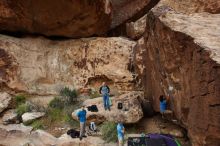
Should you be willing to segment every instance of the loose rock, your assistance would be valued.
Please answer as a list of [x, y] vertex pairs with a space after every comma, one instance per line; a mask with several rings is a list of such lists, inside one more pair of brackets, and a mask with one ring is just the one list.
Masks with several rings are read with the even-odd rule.
[[13, 108], [12, 110], [8, 110], [4, 115], [2, 119], [3, 123], [6, 124], [14, 124], [19, 122], [17, 118], [18, 118], [18, 116], [15, 110]]
[[28, 113], [24, 113], [22, 116], [22, 120], [24, 123], [28, 123], [31, 122], [36, 119], [37, 119], [42, 117], [46, 114], [42, 112], [26, 112]]

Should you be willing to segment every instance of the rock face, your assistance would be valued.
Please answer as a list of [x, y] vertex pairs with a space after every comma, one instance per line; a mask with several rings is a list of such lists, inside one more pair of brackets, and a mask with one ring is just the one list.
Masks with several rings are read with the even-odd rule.
[[0, 50], [1, 54], [0, 61], [0, 83], [5, 86], [13, 90], [25, 91], [30, 93], [39, 94], [56, 94], [59, 90], [65, 86], [68, 86], [72, 88], [82, 88], [86, 86], [100, 86], [102, 81], [106, 81], [109, 85], [113, 86], [119, 90], [133, 90], [135, 85], [131, 70], [131, 62], [130, 57], [133, 49], [136, 43], [120, 37], [106, 38], [95, 38], [61, 41], [52, 41], [41, 38], [24, 38], [20, 39], [6, 36], [0, 35]]
[[111, 26], [111, 28], [113, 28], [123, 23], [127, 20], [129, 19], [146, 7], [147, 7], [151, 0], [110, 0], [112, 1], [113, 9], [113, 18]]
[[2, 118], [3, 124], [7, 124], [5, 125], [10, 124], [14, 124], [20, 121], [18, 121], [18, 116], [15, 110], [11, 109], [13, 110], [8, 110], [4, 115]]
[[65, 134], [58, 138], [56, 138], [48, 133], [44, 131], [40, 130], [32, 131], [32, 128], [19, 124], [20, 125], [14, 124], [16, 125], [12, 125], [4, 126], [0, 125], [0, 145], [13, 146], [27, 146], [25, 145], [32, 146], [49, 146], [53, 145], [60, 146], [79, 146], [77, 145], [84, 146], [104, 146], [102, 145], [109, 146], [115, 146], [115, 144], [105, 144], [105, 142], [101, 139], [97, 137], [88, 137], [80, 142], [79, 138], [74, 139], [69, 136]]
[[69, 1], [49, 0], [37, 0], [39, 1], [32, 0], [28, 1], [22, 0], [15, 1], [11, 0], [1, 0], [0, 5], [0, 31], [13, 32], [29, 33], [42, 34], [48, 36], [61, 36], [78, 38], [79, 37], [87, 37], [93, 35], [97, 35], [101, 34], [105, 32], [109, 29], [111, 22], [111, 14], [112, 10], [111, 5], [109, 0], [79, 0]]
[[165, 5], [163, 0], [161, 3], [150, 12], [147, 17], [147, 22], [146, 31], [144, 35], [146, 53], [144, 53], [146, 60], [145, 59], [146, 72], [145, 87], [146, 95], [153, 103], [154, 107], [158, 112], [159, 108], [159, 102], [158, 97], [163, 94], [170, 95], [170, 107], [179, 121], [188, 129], [188, 134], [192, 142], [193, 146], [215, 146], [220, 145], [220, 99], [219, 101], [220, 93], [220, 31], [219, 27], [220, 23], [220, 14], [198, 13], [187, 15], [183, 13], [174, 11], [169, 6]]
[[180, 11], [184, 13], [204, 12], [215, 13], [220, 13], [220, 1], [218, 0], [178, 0], [166, 0], [165, 3], [165, 4], [170, 6], [176, 10]]
[[7, 93], [5, 92], [1, 92], [0, 95], [0, 113], [6, 109], [7, 109], [9, 105], [10, 105], [12, 101], [12, 97]]
[[[87, 107], [93, 105], [97, 105], [97, 107], [99, 111], [97, 112], [92, 112], [87, 110], [87, 122], [89, 123], [93, 121], [93, 122], [97, 123], [101, 123], [107, 121], [112, 121], [114, 122], [121, 121], [124, 123], [130, 124], [131, 123], [136, 123], [143, 117], [143, 113], [141, 105], [141, 99], [143, 96], [142, 92], [135, 92], [135, 91], [116, 97], [111, 97], [112, 102], [111, 111], [106, 111], [104, 110], [102, 97], [93, 99], [87, 100], [82, 104], [86, 106]], [[76, 111], [72, 113], [72, 117], [76, 120], [78, 120], [78, 118], [75, 114], [79, 111], [77, 109]], [[117, 108], [119, 102], [123, 103], [123, 109], [121, 109], [121, 110]]]
[[45, 114], [46, 113], [40, 112], [31, 112], [29, 113], [24, 113], [22, 116], [22, 121], [25, 123], [27, 123], [39, 118], [43, 117]]
[[139, 39], [144, 33], [146, 29], [146, 21], [147, 15], [144, 15], [143, 17], [138, 20], [134, 22], [127, 23], [126, 26], [126, 30], [127, 36], [133, 39]]

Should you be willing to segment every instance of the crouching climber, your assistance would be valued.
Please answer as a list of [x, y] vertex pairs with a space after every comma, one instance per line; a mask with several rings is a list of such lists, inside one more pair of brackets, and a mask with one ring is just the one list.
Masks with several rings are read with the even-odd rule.
[[173, 112], [170, 110], [168, 110], [167, 106], [169, 98], [168, 96], [167, 99], [164, 95], [160, 95], [159, 99], [160, 101], [160, 112], [162, 116], [163, 119], [164, 117], [164, 115], [167, 114], [171, 114], [172, 118], [173, 116]]
[[81, 109], [77, 114], [77, 116], [80, 122], [80, 136], [79, 137], [81, 141], [83, 137], [87, 137], [85, 135], [86, 121], [86, 113], [85, 106], [82, 106]]
[[104, 107], [106, 111], [108, 109], [110, 112], [110, 107], [109, 98], [110, 88], [105, 84], [107, 83], [103, 82], [101, 87], [100, 88], [99, 92], [100, 92], [101, 95], [102, 93]]

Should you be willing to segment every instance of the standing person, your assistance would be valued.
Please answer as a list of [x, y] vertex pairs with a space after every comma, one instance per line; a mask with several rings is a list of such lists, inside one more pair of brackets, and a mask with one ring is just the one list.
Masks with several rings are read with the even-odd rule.
[[79, 136], [80, 140], [82, 140], [82, 137], [86, 137], [85, 134], [86, 120], [86, 113], [85, 106], [82, 106], [81, 109], [77, 114], [77, 116], [80, 122], [80, 138]]
[[117, 130], [118, 140], [119, 146], [124, 146], [124, 137], [125, 129], [122, 123], [123, 122], [119, 122], [117, 126]]
[[110, 107], [109, 98], [110, 88], [105, 84], [107, 83], [103, 82], [102, 85], [99, 90], [100, 94], [102, 94], [104, 107], [106, 111], [108, 109], [110, 112]]

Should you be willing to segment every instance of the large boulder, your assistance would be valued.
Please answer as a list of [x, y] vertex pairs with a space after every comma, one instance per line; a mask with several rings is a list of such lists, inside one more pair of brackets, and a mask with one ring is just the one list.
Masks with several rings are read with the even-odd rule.
[[24, 113], [22, 116], [22, 120], [24, 123], [28, 123], [33, 121], [34, 120], [38, 119], [44, 116], [46, 114], [43, 112], [26, 112], [28, 113]]
[[89, 136], [86, 138], [85, 138], [81, 141], [77, 138], [78, 139], [74, 139], [69, 136], [66, 134], [65, 134], [63, 135], [62, 136], [58, 138], [57, 142], [57, 146], [76, 146], [74, 145], [78, 146], [76, 145], [85, 146], [117, 146], [117, 144], [113, 143], [108, 143], [101, 139], [102, 138]]
[[169, 5], [165, 5], [163, 0], [148, 14], [146, 29], [144, 36], [144, 45], [147, 52], [143, 54], [145, 58], [144, 63], [146, 67], [145, 86], [146, 95], [152, 102], [155, 110], [159, 111], [159, 102], [158, 97], [161, 95], [170, 95], [170, 107], [176, 117], [187, 130], [193, 146], [204, 145], [202, 146], [220, 145], [220, 105], [219, 107], [220, 101], [219, 99], [220, 95], [220, 46], [220, 14], [200, 13], [193, 13], [189, 15], [172, 9]]
[[13, 146], [50, 146], [54, 145], [59, 146], [79, 146], [77, 145], [84, 146], [104, 146], [102, 145], [109, 146], [116, 146], [116, 144], [110, 143], [108, 144], [100, 138], [96, 137], [92, 137], [90, 136], [80, 141], [79, 138], [72, 138], [69, 136], [65, 134], [58, 138], [57, 138], [46, 132], [42, 130], [38, 130], [34, 131], [31, 127], [25, 126], [22, 124], [13, 124], [6, 126], [0, 125], [0, 145]]
[[[104, 107], [103, 106], [103, 102], [102, 97], [93, 99], [86, 100], [83, 104], [84, 105], [87, 107], [92, 105], [96, 105], [98, 109], [98, 112], [92, 112], [87, 110], [87, 121], [88, 123], [92, 121], [93, 121], [96, 123], [101, 123], [107, 121], [111, 121], [116, 122], [120, 121], [124, 123], [130, 124], [131, 123], [136, 123], [143, 117], [143, 113], [141, 105], [141, 99], [143, 96], [142, 92], [136, 92], [134, 91], [129, 93], [114, 97], [111, 97], [112, 102], [111, 111], [105, 111]], [[78, 118], [76, 115], [79, 110], [77, 110], [72, 113], [72, 115], [73, 119], [78, 120]], [[118, 109], [118, 104], [119, 102], [123, 103], [123, 109]]]
[[0, 31], [12, 32], [17, 33], [27, 33], [42, 34], [48, 36], [59, 36], [79, 38], [80, 37], [87, 37], [93, 35], [97, 35], [102, 34], [108, 30], [110, 26], [111, 22], [111, 16], [112, 10], [111, 5], [109, 0], [78, 0], [70, 1], [62, 0], [64, 1], [56, 0], [37, 0], [39, 1], [31, 0], [28, 1], [24, 0], [19, 0], [15, 1], [11, 0], [0, 0]]
[[6, 114], [5, 112], [2, 118], [3, 124], [14, 124], [19, 122], [18, 117], [18, 115], [14, 109], [13, 109], [6, 111]]
[[126, 23], [126, 32], [128, 37], [134, 39], [139, 39], [144, 33], [146, 29], [146, 22], [147, 14], [145, 15], [139, 19], [137, 21], [133, 22]]
[[12, 98], [10, 94], [9, 96], [9, 94], [5, 92], [1, 92], [0, 95], [0, 113], [4, 111], [4, 110], [8, 108], [8, 107], [11, 103], [12, 102]]
[[153, 7], [154, 3], [156, 3], [159, 1], [157, 0], [111, 0], [113, 8], [113, 17], [112, 21], [111, 28], [114, 28], [122, 24], [128, 20], [136, 16], [136, 17], [141, 14], [143, 15], [146, 11], [147, 10]]
[[211, 13], [220, 13], [220, 1], [218, 0], [178, 0], [180, 1], [174, 0], [165, 0], [167, 1], [163, 1], [165, 5], [169, 5], [170, 6], [176, 10], [181, 12], [189, 14], [190, 13], [208, 12]]
[[34, 94], [41, 95], [57, 94], [63, 86], [68, 86], [71, 88], [84, 88], [85, 86], [94, 88], [100, 86], [103, 81], [105, 81], [110, 85], [112, 89], [115, 88], [120, 91], [127, 91], [134, 90], [135, 84], [133, 74], [131, 71], [131, 58], [133, 49], [136, 43], [125, 38], [120, 37], [104, 38], [92, 38], [72, 40], [60, 41], [49, 40], [44, 38], [17, 38], [0, 35], [0, 61], [3, 65], [0, 64], [0, 82], [9, 89], [23, 91]]
[[[14, 124], [6, 125], [8, 126], [2, 125], [0, 123], [0, 145], [13, 146], [22, 146], [28, 142], [28, 139], [27, 138], [30, 134], [32, 130], [32, 127], [28, 127], [23, 125], [24, 124]], [[25, 140], [26, 138], [27, 140]]]

